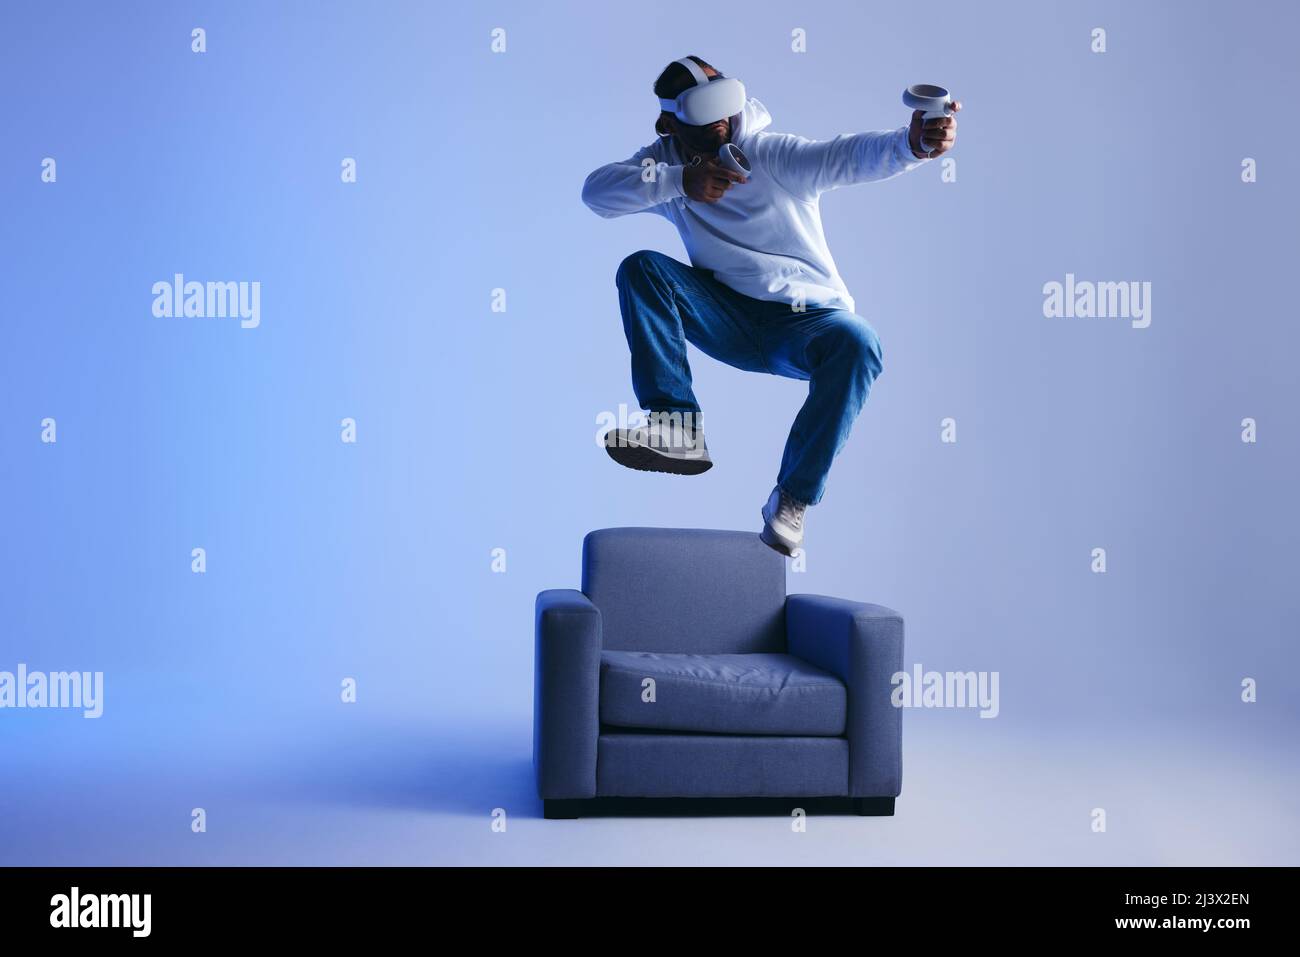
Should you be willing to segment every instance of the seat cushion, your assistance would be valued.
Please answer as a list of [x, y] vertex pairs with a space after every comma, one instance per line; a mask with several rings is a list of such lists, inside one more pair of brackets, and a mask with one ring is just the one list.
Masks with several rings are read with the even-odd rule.
[[596, 792], [598, 796], [621, 797], [780, 797], [848, 795], [848, 739], [835, 737], [734, 736], [606, 731], [599, 735]]
[[[838, 678], [791, 655], [772, 653], [699, 655], [604, 650], [601, 661], [600, 688], [600, 718], [604, 724], [616, 727], [746, 735], [838, 736], [845, 733], [847, 698], [845, 686]], [[652, 702], [645, 680], [654, 679]]]

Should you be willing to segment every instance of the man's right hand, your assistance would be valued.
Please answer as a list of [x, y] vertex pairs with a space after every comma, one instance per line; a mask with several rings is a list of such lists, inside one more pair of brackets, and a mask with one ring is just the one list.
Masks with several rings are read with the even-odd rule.
[[746, 183], [745, 177], [723, 166], [715, 158], [698, 164], [686, 166], [683, 171], [683, 190], [688, 198], [700, 202], [712, 204], [718, 202], [732, 185]]

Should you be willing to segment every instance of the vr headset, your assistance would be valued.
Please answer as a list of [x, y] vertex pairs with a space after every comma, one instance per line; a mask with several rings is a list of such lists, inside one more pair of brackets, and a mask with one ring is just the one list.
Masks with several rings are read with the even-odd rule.
[[741, 113], [746, 101], [745, 88], [739, 80], [720, 76], [711, 80], [695, 62], [688, 57], [675, 61], [690, 71], [696, 85], [687, 89], [674, 99], [659, 99], [661, 109], [674, 115], [681, 122], [691, 126], [705, 126]]

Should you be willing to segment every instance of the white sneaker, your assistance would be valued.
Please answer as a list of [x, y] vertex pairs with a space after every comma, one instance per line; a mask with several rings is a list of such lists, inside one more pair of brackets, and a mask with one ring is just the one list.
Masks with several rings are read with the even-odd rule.
[[633, 428], [611, 430], [605, 434], [604, 441], [607, 452], [614, 461], [631, 469], [689, 475], [700, 474], [713, 466], [700, 424], [691, 421], [688, 413], [684, 423], [680, 414], [658, 414], [650, 413], [646, 424]]
[[764, 522], [760, 537], [765, 544], [786, 555], [790, 555], [802, 545], [804, 533], [804, 519], [807, 506], [803, 503], [798, 502], [778, 487], [773, 490], [761, 512]]

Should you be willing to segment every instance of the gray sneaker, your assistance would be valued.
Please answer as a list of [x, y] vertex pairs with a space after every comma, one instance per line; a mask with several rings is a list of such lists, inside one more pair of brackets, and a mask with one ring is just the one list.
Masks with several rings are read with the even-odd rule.
[[604, 435], [606, 451], [615, 462], [631, 469], [687, 475], [699, 474], [712, 467], [701, 424], [688, 413], [683, 423], [683, 413], [648, 413], [647, 424], [635, 428], [611, 430]]
[[759, 536], [764, 543], [785, 555], [792, 555], [795, 550], [801, 547], [804, 533], [804, 519], [807, 506], [797, 501], [785, 493], [778, 486], [772, 492], [761, 511], [765, 524]]

